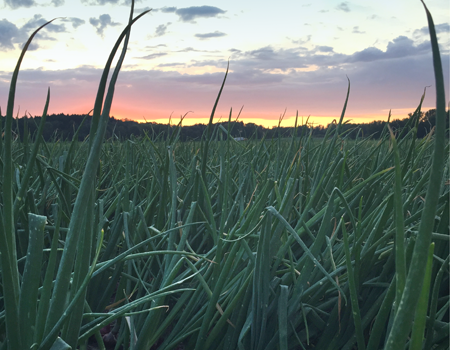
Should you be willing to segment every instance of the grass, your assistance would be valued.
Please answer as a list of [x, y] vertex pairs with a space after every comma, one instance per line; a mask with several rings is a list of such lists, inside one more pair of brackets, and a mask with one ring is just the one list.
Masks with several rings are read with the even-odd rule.
[[[116, 82], [125, 54], [131, 26], [142, 15], [132, 18], [114, 46], [99, 84], [90, 137], [84, 142], [42, 142], [42, 127], [33, 136], [26, 133], [23, 142], [11, 138], [12, 114], [19, 68], [33, 35], [23, 49], [12, 79], [1, 146], [1, 230], [0, 349], [124, 348], [129, 349], [380, 349], [448, 349], [449, 323], [448, 303], [449, 223], [449, 146], [445, 139], [445, 97], [437, 41], [431, 16], [427, 9], [437, 86], [437, 128], [424, 139], [416, 138], [421, 103], [405, 128], [393, 135], [387, 127], [379, 141], [363, 139], [351, 140], [341, 130], [350, 88], [338, 123], [329, 127], [323, 140], [313, 140], [312, 135], [236, 142], [231, 137], [231, 110], [228, 128], [212, 124], [215, 109], [226, 81], [226, 74], [213, 108], [209, 125], [201, 142], [179, 143], [179, 128], [166, 140], [145, 138], [123, 141], [103, 140]], [[108, 73], [122, 40], [126, 42], [106, 91]], [[43, 126], [50, 98], [49, 92], [41, 122]]]

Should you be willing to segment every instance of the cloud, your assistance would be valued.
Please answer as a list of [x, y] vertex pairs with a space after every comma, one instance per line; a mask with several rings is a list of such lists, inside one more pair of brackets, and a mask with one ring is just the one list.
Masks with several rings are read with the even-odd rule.
[[[352, 54], [344, 54], [336, 52], [332, 46], [316, 46], [308, 50], [303, 47], [277, 49], [271, 46], [266, 46], [255, 50], [243, 51], [233, 49], [233, 58], [231, 62], [231, 69], [237, 74], [247, 74], [251, 71], [255, 74], [272, 74], [286, 79], [290, 76], [318, 76], [322, 75], [329, 76], [332, 71], [340, 74], [353, 71], [370, 62], [377, 64], [384, 62], [392, 62], [407, 59], [413, 60], [417, 57], [423, 57], [430, 54], [429, 41], [417, 44], [412, 40], [404, 36], [399, 36], [387, 44], [386, 50], [381, 50], [375, 47], [370, 47]], [[194, 61], [193, 66], [211, 65], [222, 69], [226, 64], [226, 59], [214, 61]], [[257, 78], [252, 76], [252, 81]]]
[[[47, 20], [43, 18], [41, 14], [35, 14], [32, 19], [29, 20], [22, 28], [22, 30], [29, 31], [33, 31], [47, 22]], [[46, 36], [45, 32], [61, 33], [62, 32], [66, 32], [66, 29], [64, 24], [55, 24], [55, 22], [52, 22], [45, 27], [44, 32], [40, 32], [38, 35], [49, 40], [51, 40], [52, 39], [47, 36]]]
[[[178, 107], [198, 113], [202, 109], [192, 104], [209, 99], [204, 93], [211, 91], [215, 94], [221, 83], [228, 56], [233, 52], [221, 106], [229, 108], [245, 103], [247, 112], [254, 105], [266, 107], [268, 112], [273, 113], [275, 108], [293, 110], [300, 107], [299, 114], [325, 113], [330, 110], [339, 113], [345, 97], [347, 73], [352, 83], [349, 105], [349, 112], [361, 104], [361, 111], [369, 108], [398, 108], [402, 105], [412, 106], [408, 99], [411, 95], [419, 100], [424, 86], [433, 84], [432, 63], [429, 40], [416, 41], [411, 34], [394, 38], [384, 47], [369, 45], [363, 50], [348, 54], [335, 52], [336, 47], [308, 44], [309, 51], [293, 43], [291, 48], [279, 49], [273, 45], [246, 51], [245, 47], [236, 47], [221, 53], [222, 57], [200, 61], [182, 62], [187, 56], [182, 53], [177, 54], [169, 52], [165, 55], [166, 47], [154, 48], [141, 60], [153, 60], [154, 70], [137, 70], [123, 71], [119, 82], [116, 103], [127, 93], [124, 105], [141, 106], [150, 113], [158, 109], [178, 112]], [[73, 104], [93, 99], [102, 70], [81, 68], [51, 72], [46, 71], [26, 70], [21, 72], [22, 92], [21, 105], [28, 109], [29, 99], [35, 97], [30, 91], [39, 90], [38, 86], [50, 84], [55, 97], [73, 96], [67, 91], [71, 85], [80, 90], [74, 94], [86, 94], [84, 85], [92, 87], [90, 95], [74, 99]], [[0, 23], [0, 45], [10, 47], [16, 43], [21, 29], [3, 19]], [[172, 71], [183, 66], [182, 72], [203, 71], [189, 68], [208, 65], [219, 68], [221, 73], [187, 74]], [[444, 75], [448, 76], [449, 56], [443, 54]], [[7, 86], [2, 87], [3, 76], [0, 71], [0, 96], [7, 96]], [[52, 106], [54, 112], [66, 112], [64, 103]], [[427, 101], [434, 101], [431, 88], [426, 97]], [[164, 106], [164, 95], [174, 98]], [[126, 83], [133, 86], [122, 91], [120, 85]], [[37, 113], [40, 113], [42, 101], [38, 101]], [[181, 51], [195, 50], [189, 47]], [[142, 99], [143, 90], [147, 97]], [[444, 25], [438, 30], [445, 31]], [[213, 104], [215, 95], [210, 98]], [[90, 105], [84, 109], [90, 110]], [[5, 36], [4, 32], [11, 33]]]
[[30, 7], [36, 5], [35, 1], [33, 0], [4, 0], [6, 5], [7, 5], [13, 9], [16, 9], [22, 7]]
[[[22, 44], [27, 41], [31, 32], [35, 30], [48, 21], [39, 14], [36, 14], [21, 27], [19, 27], [5, 19], [0, 21], [0, 47], [7, 49], [14, 49], [14, 44]], [[38, 33], [29, 47], [29, 50], [36, 50], [39, 46], [39, 42], [43, 40], [57, 40], [48, 34], [66, 32], [65, 24], [59, 24], [49, 23], [43, 30]]]
[[333, 52], [333, 48], [329, 46], [316, 46], [316, 50], [319, 52]]
[[443, 23], [435, 26], [435, 29], [437, 33], [449, 33], [450, 31], [450, 24], [448, 23]]
[[196, 37], [202, 40], [213, 38], [222, 37], [227, 35], [227, 34], [222, 32], [216, 31], [215, 32], [209, 33], [199, 34], [195, 34], [195, 38]]
[[299, 45], [303, 45], [310, 42], [311, 40], [312, 35], [308, 35], [306, 38], [296, 39], [298, 40], [292, 39], [291, 38], [292, 43]]
[[351, 11], [349, 7], [348, 2], [343, 2], [341, 3], [337, 6], [336, 7], [337, 10], [340, 10], [345, 12], [349, 12]]
[[[6, 5], [12, 8], [12, 9], [16, 9], [21, 7], [25, 7], [27, 8], [38, 5], [34, 0], [4, 0], [5, 5]], [[65, 0], [51, 0], [51, 3], [45, 5], [51, 5], [57, 7], [61, 6], [65, 4]]]
[[162, 24], [158, 26], [157, 27], [155, 31], [155, 37], [159, 37], [165, 35], [168, 27], [171, 23], [171, 22], [166, 23], [168, 24]]
[[[127, 6], [131, 5], [131, 0], [125, 0], [120, 4], [123, 5]], [[135, 4], [143, 1], [141, 0], [135, 0], [135, 2], [134, 0]]]
[[347, 57], [344, 61], [349, 63], [362, 62], [369, 62], [373, 61], [397, 59], [398, 58], [412, 57], [426, 54], [430, 52], [430, 42], [425, 42], [417, 45], [410, 39], [404, 36], [399, 36], [388, 43], [386, 50], [385, 52], [374, 47], [370, 47], [347, 56]]
[[175, 13], [177, 9], [177, 7], [164, 7], [160, 9], [155, 10], [158, 11], [158, 10], [164, 13]]
[[158, 64], [157, 67], [181, 67], [185, 66], [185, 63], [181, 62], [175, 62], [171, 63], [166, 63]]
[[248, 55], [253, 58], [259, 60], [267, 61], [268, 60], [273, 60], [277, 54], [274, 49], [273, 49], [269, 46], [268, 46], [255, 50], [250, 51], [249, 50]]
[[[446, 23], [443, 23], [435, 25], [435, 29], [437, 34], [444, 33], [449, 33], [450, 31], [450, 24]], [[423, 27], [414, 31], [413, 34], [414, 37], [427, 36], [429, 36], [429, 30], [428, 26], [424, 26], [426, 27]]]
[[354, 26], [352, 32], [352, 33], [359, 34], [364, 34], [365, 32], [359, 30], [359, 26]]
[[135, 11], [135, 13], [141, 14], [140, 13], [150, 10], [155, 11], [150, 7], [147, 6], [142, 8], [137, 8], [133, 11]]
[[92, 6], [99, 5], [112, 4], [114, 5], [119, 3], [119, 0], [82, 0], [82, 2]]
[[207, 18], [216, 17], [227, 12], [217, 7], [203, 5], [205, 6], [195, 6], [183, 8], [178, 8], [173, 6], [169, 7], [163, 7], [158, 9], [154, 9], [155, 12], [174, 13], [179, 16], [180, 20], [184, 22], [188, 22], [195, 23], [195, 19], [200, 18]]
[[[389, 58], [395, 45], [399, 49], [407, 46], [405, 40], [391, 40], [391, 47], [381, 50], [376, 60], [347, 62], [354, 54], [347, 55], [335, 53], [321, 54], [321, 46], [305, 52], [296, 48], [281, 50], [273, 48], [264, 48], [270, 59], [263, 60], [253, 53], [243, 51], [230, 62], [230, 73], [216, 113], [217, 117], [228, 115], [231, 106], [234, 110], [245, 104], [243, 118], [257, 115], [276, 116], [287, 107], [288, 115], [298, 109], [299, 115], [340, 115], [347, 87], [346, 73], [350, 78], [352, 85], [346, 119], [362, 113], [379, 113], [383, 109], [413, 107], [418, 103], [424, 87], [434, 81], [431, 52], [424, 53], [416, 47], [414, 53], [399, 59]], [[111, 115], [117, 116], [120, 108], [131, 117], [136, 115], [157, 118], [168, 117], [172, 111], [178, 115], [190, 110], [195, 111], [195, 117], [208, 117], [223, 78], [227, 61], [225, 56], [222, 60], [210, 60], [208, 64], [214, 64], [222, 70], [217, 73], [190, 74], [154, 69], [123, 70], [116, 86], [116, 94]], [[45, 98], [46, 90], [43, 86], [50, 86], [54, 102], [50, 106], [49, 113], [85, 113], [91, 109], [102, 70], [90, 67], [79, 67], [75, 69], [54, 70], [25, 69], [21, 71], [20, 82], [16, 98], [17, 104], [37, 115], [42, 112], [42, 102]], [[0, 96], [7, 96], [11, 72], [0, 72]], [[318, 65], [317, 69], [301, 71], [290, 70], [300, 60], [303, 65]], [[425, 104], [433, 103], [435, 96], [432, 87], [427, 92]], [[444, 76], [448, 76], [449, 56], [443, 57]], [[286, 68], [285, 73], [273, 71], [274, 63]]]
[[115, 22], [112, 21], [110, 15], [108, 14], [101, 14], [98, 19], [93, 17], [89, 19], [90, 24], [94, 26], [96, 29], [97, 33], [101, 36], [103, 36], [104, 30], [109, 26], [115, 26], [120, 25], [119, 23]]
[[[0, 21], [0, 47], [7, 49], [14, 49], [14, 44], [20, 43], [24, 44], [29, 37], [31, 31], [33, 31], [43, 24], [47, 22], [41, 15], [37, 14], [25, 24], [19, 28], [14, 24], [5, 19]], [[66, 32], [64, 24], [56, 25], [52, 23], [45, 27], [45, 29], [37, 34], [29, 48], [29, 50], [34, 50], [38, 48], [38, 44], [40, 40], [56, 40], [47, 34], [49, 32], [57, 33], [60, 32]]]
[[187, 22], [191, 22], [197, 18], [206, 18], [215, 17], [226, 12], [226, 11], [222, 10], [219, 8], [212, 6], [194, 6], [190, 7], [177, 9], [175, 13], [179, 16], [182, 21]]
[[187, 47], [179, 50], [174, 51], [177, 52], [185, 52], [183, 53], [190, 52], [195, 52], [212, 53], [216, 53], [220, 51], [214, 50], [202, 50], [196, 49], [192, 47]]
[[203, 5], [205, 6], [195, 6], [183, 8], [171, 7], [165, 7], [155, 10], [155, 12], [160, 11], [164, 13], [174, 13], [179, 16], [181, 21], [195, 23], [194, 19], [201, 18], [207, 18], [216, 17], [224, 13], [227, 12], [217, 7]]
[[[90, 6], [94, 6], [105, 5], [109, 4], [110, 5], [117, 5], [128, 6], [131, 4], [131, 0], [123, 0], [121, 3], [120, 0], [81, 0], [81, 2], [86, 4]], [[143, 0], [135, 0], [135, 4], [140, 2]], [[59, 0], [55, 0], [57, 1]]]
[[19, 29], [16, 26], [16, 25], [10, 22], [5, 19], [4, 19], [0, 21], [0, 47], [2, 48], [9, 49], [14, 49], [13, 40], [18, 37], [19, 33]]
[[165, 44], [157, 44], [159, 45], [148, 46], [150, 45], [145, 46], [145, 49], [152, 49], [160, 47], [167, 47], [167, 45]]
[[60, 20], [67, 23], [71, 23], [73, 28], [75, 29], [84, 24], [85, 22], [85, 20], [79, 18], [73, 17], [70, 17], [66, 18], [61, 18]]
[[153, 59], [158, 58], [164, 56], [168, 55], [166, 54], [168, 53], [152, 53], [154, 54], [145, 55], [147, 56], [137, 57], [137, 58], [150, 60]]

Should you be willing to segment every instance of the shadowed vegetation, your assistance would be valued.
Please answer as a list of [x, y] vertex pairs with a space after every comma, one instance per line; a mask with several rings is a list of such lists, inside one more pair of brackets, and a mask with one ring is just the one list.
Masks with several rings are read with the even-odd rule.
[[[226, 74], [209, 120], [198, 141], [184, 142], [181, 125], [123, 140], [107, 133], [111, 120], [109, 116], [115, 84], [125, 55], [131, 25], [144, 14], [130, 20], [114, 47], [102, 75], [93, 113], [87, 124], [78, 123], [73, 134], [50, 134], [50, 141], [44, 140], [50, 91], [40, 120], [17, 120], [12, 115], [18, 70], [32, 37], [25, 46], [12, 78], [6, 116], [2, 119], [0, 241], [1, 265], [0, 312], [0, 349], [182, 349], [283, 349], [448, 349], [449, 327], [449, 166], [444, 87], [438, 48], [431, 16], [426, 9], [431, 33], [437, 92], [435, 126], [420, 136], [421, 104], [403, 124], [385, 123], [373, 140], [362, 129], [343, 122], [351, 85], [339, 121], [325, 128], [319, 140], [312, 128], [272, 129], [261, 135], [245, 135], [251, 142], [235, 142], [237, 124], [231, 112], [227, 123], [213, 124], [214, 112], [226, 79]], [[122, 41], [126, 42], [106, 90], [111, 63]], [[88, 139], [80, 135], [85, 125], [90, 125]], [[19, 124], [19, 132], [13, 132], [13, 123]]]

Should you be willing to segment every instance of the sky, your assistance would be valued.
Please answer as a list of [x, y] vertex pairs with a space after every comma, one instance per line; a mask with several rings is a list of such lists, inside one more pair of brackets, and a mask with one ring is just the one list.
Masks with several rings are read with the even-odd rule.
[[[391, 110], [392, 119], [402, 119], [415, 110], [426, 87], [423, 111], [435, 107], [435, 87], [427, 19], [422, 3], [418, 0], [367, 0], [363, 1], [305, 0], [252, 1], [236, 0], [168, 1], [142, 0], [135, 2], [134, 15], [153, 9], [133, 25], [129, 47], [116, 87], [111, 113], [115, 118], [136, 120], [140, 122], [175, 123], [184, 115], [183, 124], [207, 123], [229, 62], [229, 72], [215, 116], [214, 122], [228, 120], [229, 113], [234, 120], [242, 108], [239, 121], [272, 127], [283, 117], [282, 126], [292, 126], [297, 114], [301, 125], [306, 122], [325, 125], [340, 117], [350, 80], [350, 94], [345, 119], [357, 124], [386, 119]], [[23, 45], [34, 30], [47, 21], [58, 18], [37, 35], [25, 56], [18, 79], [14, 114], [42, 115], [48, 87], [51, 95], [48, 113], [85, 114], [92, 109], [104, 65], [115, 42], [128, 21], [131, 0], [0, 0], [0, 108], [4, 114], [12, 74]], [[450, 6], [449, 0], [426, 0], [427, 5], [434, 18], [442, 57], [447, 97], [449, 92]]]

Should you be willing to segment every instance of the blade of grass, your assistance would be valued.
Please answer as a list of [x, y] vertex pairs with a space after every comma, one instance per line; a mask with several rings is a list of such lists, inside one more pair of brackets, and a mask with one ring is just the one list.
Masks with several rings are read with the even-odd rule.
[[426, 267], [426, 271], [423, 285], [415, 315], [414, 323], [413, 325], [409, 347], [410, 350], [422, 349], [422, 346], [424, 337], [424, 333], [427, 315], [430, 288], [432, 271], [432, 265], [434, 249], [435, 244], [431, 243], [428, 253], [428, 257]]
[[21, 349], [21, 331], [19, 319], [19, 275], [17, 267], [17, 257], [15, 240], [13, 190], [12, 171], [12, 123], [16, 85], [21, 64], [25, 54], [34, 37], [40, 30], [53, 21], [53, 20], [46, 23], [33, 32], [25, 44], [17, 63], [11, 79], [7, 105], [6, 117], [4, 130], [3, 153], [3, 186], [2, 190], [3, 200], [3, 214], [0, 218], [2, 222], [0, 224], [2, 228], [0, 235], [0, 248], [2, 263], [2, 269], [3, 291], [5, 307], [8, 345], [9, 349]]
[[281, 290], [279, 298], [278, 305], [279, 339], [280, 343], [279, 344], [279, 350], [288, 350], [288, 341], [287, 337], [288, 333], [287, 329], [288, 323], [287, 315], [288, 303], [288, 292], [289, 294], [288, 286], [284, 285], [280, 285]]
[[19, 314], [22, 333], [22, 345], [26, 348], [30, 348], [33, 343], [37, 305], [38, 293], [38, 289], [41, 278], [41, 269], [43, 253], [42, 249], [44, 241], [44, 228], [47, 220], [45, 216], [41, 216], [29, 213], [28, 215], [29, 229], [29, 239], [27, 255], [23, 276], [20, 294], [19, 307]]
[[361, 320], [361, 315], [358, 301], [358, 297], [356, 288], [354, 272], [352, 265], [351, 259], [351, 255], [349, 245], [349, 241], [347, 231], [345, 227], [345, 223], [343, 219], [341, 227], [343, 233], [346, 261], [348, 277], [348, 281], [351, 299], [352, 314], [355, 327], [357, 342], [359, 350], [365, 350], [365, 343]]
[[202, 141], [203, 153], [202, 166], [201, 170], [203, 179], [206, 181], [206, 168], [209, 145], [211, 134], [212, 123], [217, 106], [226, 81], [227, 76], [229, 68], [229, 61], [228, 63], [225, 75], [220, 89], [211, 113], [206, 132], [206, 139], [204, 145]]
[[394, 196], [394, 212], [396, 232], [395, 239], [395, 254], [396, 276], [396, 296], [395, 309], [397, 309], [404, 289], [406, 278], [406, 266], [404, 242], [404, 225], [402, 195], [402, 174], [399, 151], [395, 137], [388, 124], [391, 137], [391, 141], [394, 149], [395, 173]]
[[432, 49], [436, 88], [436, 125], [434, 147], [429, 184], [427, 190], [426, 199], [421, 219], [416, 243], [414, 248], [412, 260], [406, 281], [405, 287], [393, 325], [392, 330], [387, 340], [386, 350], [392, 350], [402, 348], [409, 332], [421, 291], [424, 278], [429, 245], [431, 240], [431, 235], [434, 225], [435, 215], [443, 173], [445, 142], [445, 93], [442, 66], [434, 23], [431, 14], [428, 10], [424, 2], [422, 1], [427, 15], [430, 38]]
[[[69, 229], [66, 240], [66, 248], [64, 251], [58, 271], [56, 282], [45, 327], [46, 333], [52, 330], [64, 311], [64, 306], [70, 282], [70, 276], [76, 252], [75, 248], [82, 225], [81, 217], [85, 215], [85, 204], [89, 199], [91, 188], [96, 176], [101, 148], [108, 119], [114, 93], [114, 87], [124, 56], [122, 55], [111, 80], [105, 101], [101, 119], [98, 128], [94, 142], [89, 155], [84, 173], [72, 214], [72, 218], [69, 225]], [[145, 11], [128, 24], [119, 37], [110, 55], [111, 62], [121, 42], [130, 29], [132, 24], [149, 11]]]
[[48, 90], [47, 97], [44, 109], [38, 130], [35, 137], [36, 137], [30, 157], [28, 158], [25, 173], [18, 192], [14, 201], [14, 207], [13, 212], [16, 217], [19, 206], [23, 200], [23, 197], [28, 187], [28, 182], [30, 178], [31, 174], [34, 169], [35, 160], [38, 152], [42, 134], [47, 116], [47, 112], [49, 103], [50, 95], [50, 87]]

